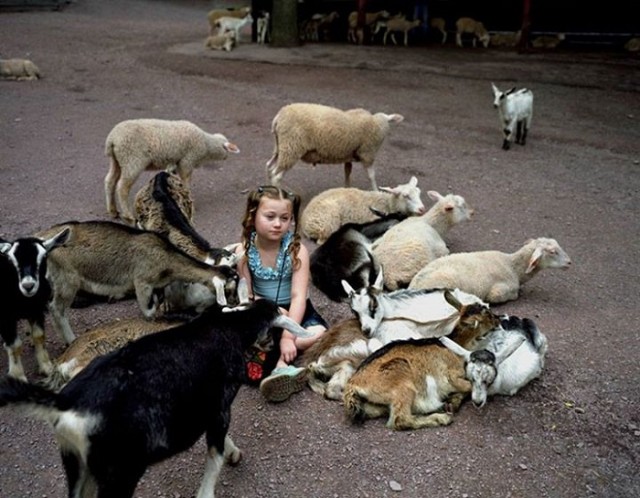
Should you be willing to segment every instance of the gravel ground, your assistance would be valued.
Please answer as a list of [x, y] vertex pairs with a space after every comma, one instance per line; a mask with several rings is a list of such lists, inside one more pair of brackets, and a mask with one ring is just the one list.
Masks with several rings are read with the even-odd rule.
[[[264, 165], [272, 152], [271, 118], [286, 103], [305, 101], [403, 114], [406, 120], [395, 127], [377, 157], [378, 184], [393, 186], [416, 174], [422, 189], [462, 194], [477, 211], [473, 221], [453, 229], [446, 238], [453, 252], [492, 249], [514, 252], [530, 237], [554, 236], [574, 260], [569, 271], [546, 271], [525, 285], [519, 299], [496, 310], [534, 318], [551, 343], [544, 375], [511, 398], [496, 398], [480, 411], [466, 403], [450, 427], [398, 433], [386, 429], [382, 419], [354, 428], [345, 423], [340, 405], [306, 391], [279, 405], [264, 404], [256, 388], [242, 388], [234, 404], [231, 433], [245, 454], [241, 466], [222, 470], [217, 497], [546, 497], [640, 497], [640, 480], [637, 473], [640, 442], [638, 343], [634, 300], [639, 295], [640, 59], [626, 54], [601, 51], [518, 54], [508, 51], [432, 46], [410, 48], [327, 44], [278, 49], [244, 43], [231, 53], [206, 52], [202, 45], [207, 32], [206, 12], [214, 5], [211, 1], [79, 0], [62, 10], [0, 14], [0, 56], [32, 58], [46, 76], [38, 82], [0, 82], [0, 235], [9, 238], [26, 235], [61, 221], [106, 218], [102, 182], [107, 170], [103, 139], [119, 120], [143, 117], [191, 120], [207, 130], [223, 132], [241, 148], [241, 154], [195, 172], [193, 180], [197, 228], [216, 245], [238, 240], [246, 190], [265, 181]], [[16, 497], [65, 496], [66, 486], [55, 439], [46, 425], [3, 408], [0, 412], [0, 495]], [[528, 144], [504, 153], [491, 94], [491, 81], [503, 88], [514, 85], [531, 87], [535, 95], [535, 116]], [[140, 484], [136, 497], [193, 497], [202, 474], [204, 445], [201, 440], [193, 449], [150, 469]], [[298, 165], [284, 179], [307, 200], [324, 189], [342, 185], [341, 167]], [[108, 320], [140, 313], [133, 301], [72, 310], [72, 325], [78, 334]], [[350, 316], [347, 306], [329, 302], [312, 288], [313, 302], [330, 322]], [[51, 333], [48, 342], [53, 357], [65, 350], [60, 338]], [[32, 348], [27, 346], [24, 357], [30, 378], [36, 378]], [[365, 173], [355, 165], [354, 186], [369, 188]], [[0, 371], [7, 370], [6, 355], [1, 354]], [[136, 189], [152, 176], [142, 176]]]

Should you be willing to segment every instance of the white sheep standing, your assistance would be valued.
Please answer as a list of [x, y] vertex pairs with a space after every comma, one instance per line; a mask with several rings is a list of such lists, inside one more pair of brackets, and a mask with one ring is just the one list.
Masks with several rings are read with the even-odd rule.
[[458, 47], [463, 47], [462, 38], [463, 34], [468, 33], [473, 35], [472, 42], [473, 47], [476, 48], [476, 40], [480, 40], [484, 47], [487, 48], [490, 41], [490, 36], [482, 22], [474, 20], [473, 18], [467, 17], [461, 17], [456, 22], [456, 43]]
[[446, 288], [456, 288], [475, 295], [481, 299], [490, 303], [500, 303], [517, 299], [521, 286], [542, 270], [548, 268], [558, 268], [565, 269], [570, 266], [571, 260], [555, 239], [547, 238], [529, 239], [517, 252], [507, 253], [494, 250], [451, 254], [435, 260], [424, 266], [415, 276], [408, 287], [415, 289]]
[[364, 109], [353, 109], [345, 111], [333, 107], [309, 103], [296, 103], [283, 106], [272, 121], [272, 132], [275, 137], [275, 145], [273, 155], [266, 164], [269, 183], [279, 185], [286, 171], [293, 167], [299, 160], [313, 164], [331, 164], [344, 163], [345, 187], [349, 187], [353, 161], [362, 163], [368, 175], [373, 190], [377, 190], [373, 164], [376, 154], [390, 130], [390, 123], [397, 123], [403, 121], [403, 116], [399, 114], [371, 113]]
[[492, 87], [494, 98], [493, 106], [498, 110], [499, 118], [503, 133], [504, 138], [502, 148], [508, 150], [513, 139], [514, 128], [516, 133], [515, 142], [521, 145], [525, 145], [527, 135], [531, 125], [533, 110], [533, 93], [529, 90], [525, 88], [518, 90], [514, 87], [504, 92], [500, 91], [492, 82]]
[[325, 242], [328, 237], [342, 226], [348, 223], [364, 223], [376, 220], [378, 217], [371, 208], [383, 213], [399, 213], [411, 215], [425, 214], [425, 207], [421, 199], [421, 191], [417, 185], [418, 181], [414, 175], [408, 183], [399, 185], [395, 187], [379, 187], [378, 191], [368, 191], [355, 188], [337, 188], [326, 190], [312, 198], [302, 213], [300, 221], [302, 235], [321, 244]]
[[23, 80], [36, 80], [42, 77], [41, 73], [37, 66], [32, 61], [25, 59], [14, 58], [12, 59], [0, 59], [0, 78], [6, 79]]
[[134, 119], [120, 122], [108, 134], [105, 145], [105, 153], [110, 159], [110, 168], [104, 180], [107, 210], [113, 217], [121, 216], [124, 221], [132, 224], [134, 220], [129, 204], [129, 193], [136, 180], [144, 170], [154, 170], [169, 169], [177, 174], [188, 184], [194, 168], [198, 167], [207, 162], [225, 159], [229, 153], [239, 153], [239, 148], [220, 133], [210, 134], [188, 121], [174, 121], [155, 119]]
[[374, 242], [372, 246], [374, 258], [384, 269], [384, 286], [391, 291], [407, 285], [421, 268], [434, 259], [447, 255], [449, 251], [442, 237], [446, 234], [451, 227], [465, 220], [469, 220], [473, 214], [473, 210], [467, 204], [464, 198], [458, 195], [450, 194], [443, 196], [435, 191], [428, 191], [428, 197], [437, 202], [423, 215], [410, 217], [391, 228], [380, 238]]
[[383, 45], [386, 45], [389, 34], [395, 46], [398, 44], [395, 36], [395, 32], [402, 32], [404, 35], [404, 46], [408, 46], [408, 35], [409, 31], [421, 25], [421, 20], [418, 19], [410, 21], [405, 19], [389, 19], [386, 23], [386, 31], [383, 38]]

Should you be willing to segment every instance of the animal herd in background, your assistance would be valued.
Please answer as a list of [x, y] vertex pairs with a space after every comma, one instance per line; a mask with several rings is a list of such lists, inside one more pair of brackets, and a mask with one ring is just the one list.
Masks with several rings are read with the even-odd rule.
[[[0, 240], [0, 330], [9, 358], [8, 378], [0, 386], [0, 406], [16, 403], [34, 408], [55, 427], [72, 496], [88, 496], [95, 489], [106, 496], [129, 497], [148, 466], [190, 447], [205, 432], [207, 437], [207, 462], [198, 497], [212, 497], [222, 462], [238, 463], [242, 454], [228, 435], [230, 406], [244, 378], [244, 352], [253, 344], [270, 348], [270, 327], [283, 327], [300, 336], [307, 333], [265, 299], [249, 305], [244, 281], [237, 280], [235, 246], [213, 247], [193, 225], [193, 201], [189, 187], [194, 169], [240, 151], [221, 133], [209, 133], [187, 121], [136, 119], [117, 123], [104, 141], [110, 168], [104, 180], [107, 213], [120, 221], [68, 221], [12, 241]], [[345, 417], [353, 423], [387, 415], [389, 428], [406, 430], [447, 424], [467, 396], [479, 407], [493, 394], [512, 395], [543, 371], [548, 341], [531, 320], [495, 314], [490, 305], [516, 299], [523, 284], [544, 268], [568, 268], [571, 259], [553, 238], [533, 238], [513, 254], [489, 251], [450, 254], [445, 238], [449, 230], [474, 215], [463, 196], [427, 191], [432, 206], [425, 207], [416, 176], [395, 187], [377, 187], [373, 161], [395, 123], [403, 122], [404, 116], [360, 109], [342, 110], [309, 102], [283, 105], [270, 124], [276, 146], [266, 165], [267, 180], [276, 186], [296, 163], [344, 164], [344, 185], [319, 193], [308, 202], [299, 219], [301, 234], [318, 245], [311, 255], [311, 282], [331, 300], [347, 304], [356, 316], [333, 325], [318, 342], [301, 356], [312, 391], [344, 403]], [[80, 291], [110, 299], [135, 297], [144, 319], [130, 318], [75, 336], [68, 315]], [[513, 140], [524, 146], [531, 122], [533, 99], [529, 89], [501, 91], [492, 85], [506, 150]], [[26, 382], [16, 324], [24, 318], [30, 325], [39, 371], [46, 376], [44, 387]], [[252, 14], [248, 8], [231, 15], [229, 10], [210, 16], [211, 36], [232, 36], [237, 43], [239, 30]], [[52, 363], [44, 345], [44, 318], [46, 311], [69, 349]], [[362, 162], [371, 184], [371, 191], [350, 187], [352, 162]], [[137, 193], [132, 211], [128, 194], [141, 172], [162, 169]], [[125, 455], [115, 449], [122, 441], [121, 426], [129, 426], [137, 442]], [[457, 32], [473, 34], [483, 45], [487, 39], [478, 24], [462, 23]], [[378, 12], [370, 22], [384, 21], [389, 33], [402, 30]], [[144, 416], [151, 406], [157, 416], [153, 421]], [[323, 16], [313, 29], [323, 29]]]

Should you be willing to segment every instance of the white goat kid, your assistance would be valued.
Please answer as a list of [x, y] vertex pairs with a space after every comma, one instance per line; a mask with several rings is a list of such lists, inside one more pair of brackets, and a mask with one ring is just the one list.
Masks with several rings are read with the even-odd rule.
[[253, 17], [249, 12], [246, 16], [240, 19], [232, 17], [227, 17], [227, 16], [219, 18], [215, 23], [215, 25], [218, 29], [218, 34], [222, 34], [228, 31], [232, 31], [235, 32], [235, 40], [238, 44], [240, 40], [240, 32], [244, 26], [253, 23]]
[[527, 135], [531, 125], [533, 110], [533, 93], [529, 90], [525, 88], [518, 90], [514, 87], [504, 92], [501, 91], [492, 83], [494, 99], [493, 106], [497, 109], [504, 136], [502, 148], [508, 150], [513, 140], [514, 128], [516, 133], [515, 142], [521, 145], [525, 145]]
[[[341, 283], [349, 298], [351, 308], [358, 318], [363, 332], [369, 339], [367, 344], [371, 352], [392, 341], [404, 339], [413, 339], [444, 336], [451, 333], [459, 319], [459, 310], [445, 299], [445, 289], [414, 290], [404, 289], [387, 293], [383, 292], [383, 271], [381, 270], [372, 286], [355, 291], [345, 279]], [[451, 294], [463, 305], [476, 303], [488, 307], [488, 305], [475, 296], [456, 289], [452, 289]]]

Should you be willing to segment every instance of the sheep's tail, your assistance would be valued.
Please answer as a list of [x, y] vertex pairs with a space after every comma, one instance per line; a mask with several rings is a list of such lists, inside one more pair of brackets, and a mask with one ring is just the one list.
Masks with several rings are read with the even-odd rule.
[[44, 387], [11, 377], [6, 377], [0, 384], [0, 407], [11, 405], [17, 405], [18, 407], [30, 410], [35, 415], [46, 420], [52, 421], [61, 411], [57, 408], [58, 400], [58, 395], [54, 392]]
[[349, 384], [348, 383], [344, 390], [343, 399], [345, 415], [348, 420], [353, 424], [363, 424], [366, 418], [366, 414], [364, 408], [364, 400], [356, 391], [355, 387]]

